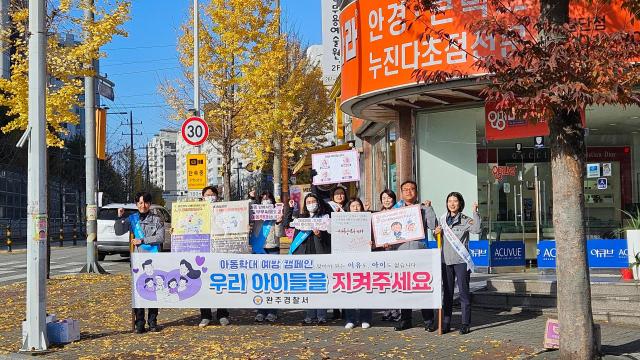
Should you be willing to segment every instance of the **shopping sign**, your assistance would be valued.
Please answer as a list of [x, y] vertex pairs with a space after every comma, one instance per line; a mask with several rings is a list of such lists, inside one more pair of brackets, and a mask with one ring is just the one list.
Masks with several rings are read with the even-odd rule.
[[187, 178], [187, 182], [188, 190], [200, 190], [207, 186], [207, 159], [206, 154], [187, 154], [186, 159]]
[[181, 130], [181, 134], [184, 141], [190, 145], [195, 146], [201, 145], [205, 142], [208, 137], [209, 133], [209, 129], [207, 124], [202, 118], [196, 117], [191, 117], [184, 121]]
[[[626, 268], [629, 266], [627, 244], [626, 239], [592, 239], [587, 241], [587, 247], [588, 263], [590, 268]], [[538, 263], [538, 268], [556, 268], [556, 243], [552, 240], [547, 240], [539, 242], [537, 259]]]
[[338, 254], [316, 255], [278, 255], [191, 253], [132, 253], [131, 276], [134, 308], [238, 308], [317, 309], [339, 307], [349, 309], [362, 308], [363, 304], [372, 309], [407, 308], [437, 309], [441, 307], [441, 257], [439, 249], [402, 251]]

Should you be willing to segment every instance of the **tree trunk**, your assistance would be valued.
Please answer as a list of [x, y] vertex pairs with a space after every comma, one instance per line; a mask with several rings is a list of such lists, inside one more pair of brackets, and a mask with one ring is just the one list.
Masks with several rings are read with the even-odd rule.
[[230, 155], [232, 150], [228, 149], [224, 149], [223, 154], [223, 197], [224, 201], [231, 201], [231, 186], [232, 160]]
[[589, 271], [587, 260], [586, 241], [584, 229], [584, 184], [585, 152], [584, 133], [579, 112], [575, 111], [571, 112], [559, 111], [549, 123], [550, 131], [551, 160], [553, 184], [553, 220], [557, 252], [557, 304], [560, 327], [560, 359], [593, 359], [595, 354]]
[[281, 201], [282, 192], [281, 188], [282, 182], [282, 149], [280, 135], [275, 135], [273, 141], [274, 158], [273, 161], [273, 193], [276, 201]]
[[286, 155], [282, 155], [282, 167], [281, 165], [282, 172], [282, 194], [281, 201], [284, 203], [288, 203], [289, 197], [289, 159]]

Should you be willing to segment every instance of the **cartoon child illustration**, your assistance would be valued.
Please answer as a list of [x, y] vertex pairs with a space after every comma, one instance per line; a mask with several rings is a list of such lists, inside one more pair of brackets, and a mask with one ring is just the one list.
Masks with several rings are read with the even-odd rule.
[[150, 277], [145, 279], [144, 284], [145, 289], [148, 291], [154, 292], [155, 290], [154, 282], [153, 278]]
[[401, 223], [396, 221], [397, 222], [392, 223], [391, 228], [392, 230], [396, 241], [404, 240], [404, 238], [402, 236], [402, 225]]
[[416, 231], [416, 224], [412, 221], [414, 220], [408, 220], [407, 225], [407, 231], [408, 233], [412, 233]]
[[181, 277], [187, 277], [191, 279], [197, 279], [201, 276], [201, 271], [199, 270], [194, 270], [192, 266], [187, 260], [183, 259], [180, 262], [180, 266], [179, 270]]
[[179, 297], [177, 292], [178, 282], [175, 278], [172, 278], [168, 283], [168, 293], [167, 300], [171, 302], [177, 302], [179, 301]]
[[165, 280], [164, 276], [160, 275], [156, 275], [155, 277], [156, 289], [156, 296], [158, 301], [164, 301], [168, 297], [169, 293], [168, 289], [164, 287]]
[[181, 276], [178, 282], [178, 286], [177, 291], [180, 292], [184, 291], [187, 289], [188, 279], [183, 276]]
[[164, 283], [165, 279], [164, 276], [160, 275], [156, 275], [155, 277], [156, 291], [159, 291], [164, 289]]
[[142, 263], [142, 268], [145, 274], [149, 276], [153, 276], [154, 270], [151, 259], [148, 259]]

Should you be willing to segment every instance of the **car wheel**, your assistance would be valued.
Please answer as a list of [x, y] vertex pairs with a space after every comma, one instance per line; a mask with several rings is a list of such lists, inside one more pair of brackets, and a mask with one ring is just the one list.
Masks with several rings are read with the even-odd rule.
[[98, 260], [100, 261], [104, 261], [106, 256], [106, 253], [102, 252], [98, 252]]

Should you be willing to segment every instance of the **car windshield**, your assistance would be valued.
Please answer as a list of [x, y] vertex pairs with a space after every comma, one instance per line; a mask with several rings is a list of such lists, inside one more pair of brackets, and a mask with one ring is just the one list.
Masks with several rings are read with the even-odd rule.
[[[113, 208], [102, 208], [104, 209], [100, 209], [98, 216], [98, 220], [116, 220], [117, 218], [117, 210], [119, 209]], [[126, 217], [133, 213], [137, 211], [138, 210], [129, 209], [125, 209], [124, 213]]]

